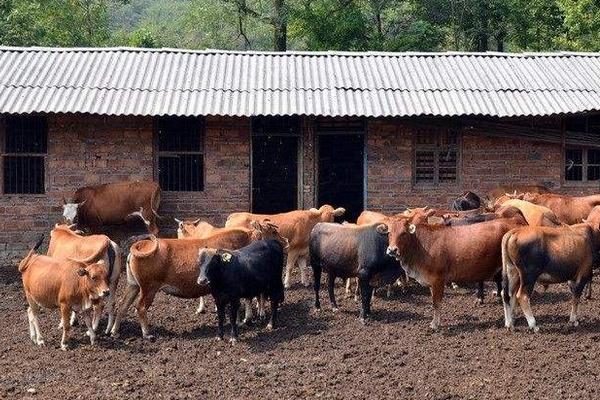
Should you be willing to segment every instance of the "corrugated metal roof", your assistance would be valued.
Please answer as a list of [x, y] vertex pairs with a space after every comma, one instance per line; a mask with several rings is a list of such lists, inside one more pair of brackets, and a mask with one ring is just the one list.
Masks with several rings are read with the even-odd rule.
[[600, 110], [600, 53], [426, 53], [272, 52], [196, 51], [173, 49], [97, 48], [30, 48], [0, 47], [0, 113], [88, 113], [110, 115], [233, 115], [238, 116], [273, 115], [362, 116], [366, 117], [432, 115], [438, 116], [485, 115], [502, 117], [558, 114]]

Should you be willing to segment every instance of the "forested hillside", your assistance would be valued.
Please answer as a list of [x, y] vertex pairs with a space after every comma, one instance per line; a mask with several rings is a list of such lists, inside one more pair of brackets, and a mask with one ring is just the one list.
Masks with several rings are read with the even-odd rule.
[[401, 51], [466, 50], [477, 51], [570, 50], [595, 51], [600, 49], [600, 2], [596, 0], [292, 0], [0, 0], [0, 43], [7, 45], [76, 46], [130, 46], [278, 50], [368, 50]]

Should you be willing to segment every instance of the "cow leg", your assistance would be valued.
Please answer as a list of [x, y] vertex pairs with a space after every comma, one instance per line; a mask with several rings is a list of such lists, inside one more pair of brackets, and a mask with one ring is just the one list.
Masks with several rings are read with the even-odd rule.
[[205, 313], [205, 296], [201, 296], [200, 299], [199, 304], [196, 310], [196, 314], [200, 314]]
[[476, 300], [479, 304], [483, 304], [484, 302], [484, 282], [482, 282], [484, 281], [478, 282], [477, 296], [477, 300]]
[[359, 283], [361, 296], [361, 300], [360, 319], [361, 323], [366, 324], [366, 319], [370, 316], [371, 312], [370, 308], [373, 290], [369, 283], [369, 279], [360, 278]]
[[38, 317], [40, 309], [36, 302], [32, 298], [31, 300], [28, 295], [27, 298], [29, 304], [28, 313], [28, 317], [30, 328], [30, 335], [32, 340], [36, 345], [41, 346], [45, 345], [44, 339], [43, 339], [39, 325], [39, 321]]
[[502, 273], [503, 278], [502, 285], [503, 285], [502, 292], [503, 304], [505, 316], [505, 327], [509, 330], [514, 330], [514, 311], [517, 299], [516, 294], [519, 288], [520, 282], [520, 277], [518, 271], [513, 267], [507, 267], [510, 268]]
[[316, 310], [320, 310], [321, 308], [319, 296], [320, 287], [321, 283], [321, 279], [322, 269], [320, 265], [316, 265], [312, 264], [313, 272], [313, 279], [314, 277], [313, 287], [315, 295], [315, 301], [314, 305]]
[[444, 285], [443, 281], [435, 281], [430, 287], [430, 291], [432, 296], [433, 304], [433, 319], [430, 325], [431, 329], [437, 330], [440, 325], [441, 319], [441, 306], [443, 297], [444, 289]]
[[516, 296], [520, 306], [527, 321], [529, 329], [534, 332], [538, 332], [540, 328], [536, 325], [536, 321], [531, 309], [530, 302], [530, 296], [532, 292], [536, 280], [524, 274]]
[[332, 272], [328, 272], [328, 294], [331, 306], [332, 306], [332, 309], [335, 313], [339, 309], [335, 299], [334, 287], [335, 283], [335, 276]]
[[92, 309], [93, 310], [92, 317], [92, 329], [93, 329], [95, 333], [97, 329], [103, 312], [104, 306], [100, 303], [95, 305], [94, 305]]
[[93, 324], [94, 323], [95, 313], [91, 310], [85, 310], [87, 311], [83, 313], [83, 318], [87, 328], [87, 334], [90, 338], [90, 342], [91, 346], [95, 346], [95, 342], [96, 336]]
[[502, 272], [500, 271], [498, 271], [494, 276], [493, 278], [496, 285], [496, 289], [495, 292], [492, 293], [498, 297], [496, 298], [501, 298], [502, 284]]
[[592, 280], [593, 276], [591, 276], [589, 282], [587, 283], [586, 290], [585, 299], [588, 300], [592, 298]]
[[144, 339], [153, 339], [154, 337], [149, 334], [149, 326], [147, 314], [148, 308], [150, 307], [157, 292], [157, 289], [151, 289], [146, 292], [143, 290], [141, 290], [141, 296], [137, 306], [137, 311], [142, 333]]
[[276, 327], [277, 315], [279, 303], [277, 299], [273, 298], [273, 295], [270, 302], [271, 311], [270, 312], [269, 324], [268, 322], [267, 327], [268, 330], [272, 330]]
[[301, 277], [301, 282], [304, 287], [309, 287], [310, 284], [308, 280], [307, 258], [306, 254], [298, 257], [297, 262]]
[[218, 326], [218, 334], [217, 339], [219, 340], [223, 340], [224, 334], [225, 311], [225, 308], [226, 304], [224, 303], [217, 302], [216, 305], [217, 310]]
[[351, 278], [347, 278], [345, 284], [345, 292], [346, 298], [348, 298], [350, 297], [351, 285]]
[[120, 328], [121, 321], [126, 314], [138, 295], [140, 291], [140, 287], [136, 285], [127, 285], [126, 292], [124, 298], [123, 304], [119, 308], [113, 325], [111, 329], [111, 336], [118, 337]]
[[257, 299], [258, 310], [259, 318], [263, 319], [266, 315], [265, 307], [266, 301], [266, 296], [263, 294], [261, 294]]
[[233, 343], [237, 342], [238, 338], [238, 330], [237, 319], [238, 311], [240, 307], [240, 299], [233, 299], [230, 304], [230, 314], [229, 316], [231, 328], [231, 335], [230, 342]]
[[252, 299], [243, 299], [241, 300], [244, 305], [245, 312], [244, 313], [244, 317], [241, 323], [244, 325], [252, 323], [253, 316], [252, 303]]
[[293, 268], [296, 264], [298, 257], [298, 253], [294, 251], [288, 254], [286, 262], [286, 268], [284, 282], [284, 287], [288, 290], [291, 286], [290, 282], [292, 270]]
[[591, 275], [582, 279], [579, 279], [571, 284], [572, 300], [572, 304], [570, 317], [569, 321], [575, 328], [579, 323], [577, 315], [578, 315], [578, 308], [581, 295], [586, 286], [591, 283]]
[[61, 303], [60, 308], [62, 327], [61, 350], [68, 350], [68, 344], [67, 344], [69, 332], [71, 325], [69, 321], [71, 314], [71, 310], [69, 306], [65, 303]]

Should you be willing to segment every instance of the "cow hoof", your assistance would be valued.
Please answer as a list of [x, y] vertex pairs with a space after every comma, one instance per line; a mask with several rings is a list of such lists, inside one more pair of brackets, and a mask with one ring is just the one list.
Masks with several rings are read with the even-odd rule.
[[41, 347], [45, 346], [45, 341], [43, 340], [37, 340], [36, 343], [39, 346], [43, 346]]
[[539, 327], [537, 326], [532, 326], [534, 327], [530, 327], [529, 330], [533, 333], [538, 333], [539, 331]]
[[484, 304], [484, 300], [481, 298], [477, 298], [475, 301], [476, 304], [480, 305]]
[[207, 311], [203, 308], [204, 309], [197, 309], [195, 313], [195, 314], [199, 315], [197, 314], [205, 314], [206, 312]]
[[271, 323], [270, 323], [268, 325], [267, 323], [266, 329], [270, 331], [271, 331], [275, 328], [273, 328], [273, 324]]
[[431, 324], [430, 322], [430, 329], [434, 331], [437, 331], [439, 327], [437, 323], [432, 322]]
[[230, 341], [231, 345], [235, 345], [238, 341], [238, 339], [234, 337], [232, 337], [231, 339], [230, 337], [229, 343]]
[[219, 342], [223, 341], [223, 337], [222, 336], [218, 336], [214, 339], [218, 342]]
[[157, 338], [153, 335], [145, 335], [142, 337], [146, 340], [151, 341], [153, 341]]
[[244, 319], [241, 323], [241, 325], [246, 326], [252, 326], [253, 323], [251, 319]]
[[368, 325], [369, 320], [367, 319], [369, 318], [365, 318], [361, 317], [362, 318], [359, 318], [360, 323], [364, 326]]
[[572, 327], [576, 327], [579, 326], [579, 321], [577, 320], [573, 320], [575, 321], [570, 321], [570, 323]]
[[110, 335], [111, 337], [116, 339], [120, 337], [120, 334], [114, 330], [110, 332]]
[[61, 350], [64, 351], [65, 351], [69, 350], [69, 346], [67, 344], [63, 344], [62, 346], [61, 344]]
[[333, 313], [337, 313], [339, 310], [339, 308], [337, 307], [332, 307], [332, 311]]

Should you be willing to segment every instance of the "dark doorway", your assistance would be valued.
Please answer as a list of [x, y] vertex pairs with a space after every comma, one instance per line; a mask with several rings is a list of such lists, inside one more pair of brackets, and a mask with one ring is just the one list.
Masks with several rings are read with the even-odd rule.
[[268, 214], [291, 211], [298, 208], [298, 177], [299, 123], [297, 118], [288, 117], [280, 118], [265, 117], [253, 119], [252, 156], [252, 212]]
[[353, 124], [345, 133], [343, 127], [338, 127], [335, 132], [321, 130], [318, 138], [319, 170], [318, 205], [329, 204], [335, 207], [344, 207], [346, 211], [345, 215], [340, 219], [354, 222], [364, 208], [364, 133]]

